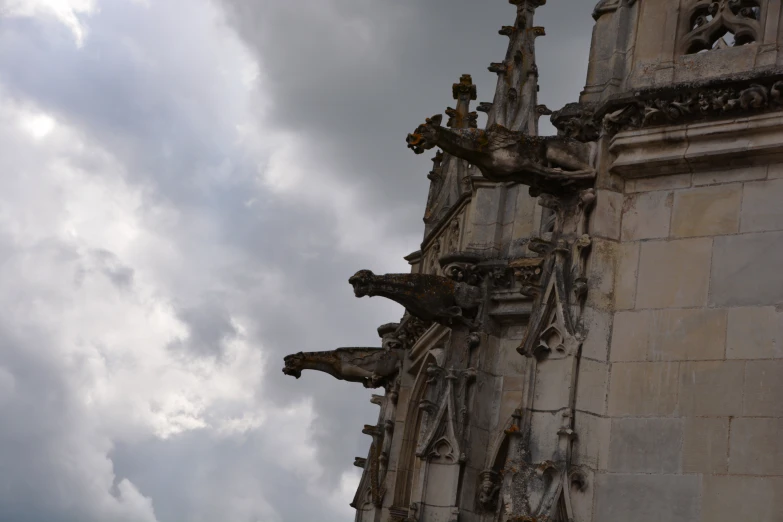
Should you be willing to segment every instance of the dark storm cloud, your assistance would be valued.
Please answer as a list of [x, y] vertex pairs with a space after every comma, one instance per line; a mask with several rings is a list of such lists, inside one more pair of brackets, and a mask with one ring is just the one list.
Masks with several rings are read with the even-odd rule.
[[[464, 73], [470, 73], [478, 87], [479, 101], [492, 101], [497, 77], [486, 69], [491, 62], [503, 61], [508, 39], [497, 34], [500, 27], [514, 22], [515, 8], [504, 1], [438, 0], [373, 1], [337, 0], [278, 2], [272, 1], [222, 0], [230, 8], [231, 20], [250, 47], [254, 49], [269, 77], [269, 90], [259, 95], [272, 101], [271, 120], [275, 126], [304, 132], [330, 165], [339, 166], [343, 175], [362, 185], [381, 211], [398, 205], [419, 211], [400, 217], [399, 228], [421, 231], [421, 211], [426, 195], [428, 161], [405, 149], [404, 137], [427, 117], [444, 111], [447, 105], [453, 105], [450, 86]], [[555, 108], [576, 100], [584, 82], [589, 38], [592, 29], [591, 2], [558, 1], [539, 9], [537, 22], [547, 27], [548, 36], [538, 39], [539, 68], [541, 72], [541, 101]]]
[[[316, 441], [315, 463], [324, 470], [323, 483], [332, 487], [370, 445], [360, 429], [378, 414], [366, 390], [310, 371], [297, 381], [279, 372], [285, 353], [379, 344], [375, 327], [400, 317], [401, 308], [378, 299], [355, 300], [346, 279], [359, 268], [407, 270], [402, 257], [419, 247], [429, 162], [406, 149], [403, 138], [425, 118], [451, 105], [450, 86], [464, 73], [472, 73], [482, 101], [492, 101], [496, 77], [485, 69], [490, 62], [503, 60], [507, 41], [496, 30], [513, 20], [514, 8], [502, 0], [403, 0], [221, 0], [228, 19], [227, 33], [236, 31], [261, 66], [263, 82], [248, 113], [267, 135], [290, 132], [300, 140], [295, 158], [308, 168], [299, 190], [321, 181], [356, 191], [355, 207], [346, 212], [357, 226], [368, 224], [377, 236], [359, 251], [341, 246], [345, 235], [352, 236], [328, 201], [302, 200], [289, 193], [259, 188], [259, 172], [269, 165], [234, 140], [241, 86], [220, 74], [222, 56], [204, 36], [212, 22], [189, 2], [152, 2], [150, 7], [124, 2], [101, 2], [99, 12], [88, 18], [89, 33], [81, 50], [54, 21], [13, 19], [0, 29], [0, 84], [16, 98], [30, 101], [59, 120], [68, 122], [121, 161], [129, 184], [143, 189], [147, 202], [163, 202], [179, 209], [183, 218], [170, 224], [150, 219], [187, 261], [167, 271], [169, 297], [190, 336], [171, 347], [192, 356], [222, 356], [224, 343], [239, 336], [231, 317], [250, 317], [245, 338], [265, 356], [266, 375], [252, 392], [258, 397], [256, 407], [292, 407], [309, 399], [317, 419], [308, 435]], [[168, 438], [116, 442], [111, 456], [118, 481], [127, 478], [152, 500], [159, 522], [221, 519], [229, 499], [238, 505], [255, 495], [269, 501], [285, 522], [314, 519], [337, 522], [337, 511], [320, 506], [317, 492], [307, 491], [306, 479], [286, 465], [285, 447], [270, 455], [275, 425], [263, 424], [238, 437], [216, 438], [206, 428]], [[69, 440], [46, 430], [89, 439], [73, 387], [54, 363], [24, 359], [24, 345], [3, 336], [11, 354], [12, 374], [30, 388], [17, 388], [7, 414], [21, 415], [18, 429], [47, 433], [38, 446], [67, 454]], [[537, 19], [549, 34], [538, 41], [542, 102], [554, 108], [576, 99], [584, 81], [593, 3], [549, 2]], [[9, 508], [17, 520], [98, 520], [85, 491], [83, 512], [57, 514], [57, 501], [35, 507], [32, 486], [17, 485], [20, 501]], [[84, 262], [123, 289], [136, 285], [138, 271], [107, 249]], [[14, 447], [10, 438], [0, 450], [12, 472], [32, 450]], [[70, 477], [63, 469], [41, 460], [29, 481], [48, 476], [54, 482]], [[73, 160], [89, 173], [102, 160], [84, 152]], [[255, 506], [242, 513], [261, 513], [266, 508]]]
[[[420, 236], [429, 162], [405, 149], [404, 137], [427, 117], [452, 105], [450, 87], [462, 73], [471, 73], [478, 88], [479, 100], [492, 101], [497, 76], [486, 70], [490, 62], [503, 60], [508, 40], [496, 33], [501, 26], [513, 23], [515, 8], [503, 1], [483, 2], [444, 0], [388, 2], [348, 0], [273, 2], [222, 0], [229, 7], [229, 19], [260, 61], [268, 77], [268, 89], [258, 95], [273, 108], [265, 124], [304, 133], [308, 151], [350, 183], [358, 185], [376, 213], [395, 213], [397, 232]], [[540, 9], [537, 23], [547, 26], [548, 37], [538, 39], [538, 58], [541, 75], [541, 101], [554, 109], [577, 99], [584, 81], [592, 22], [590, 1], [578, 7], [562, 1]], [[329, 419], [320, 439], [325, 447], [335, 447], [353, 425], [340, 409], [343, 393], [338, 384], [322, 383], [337, 397], [331, 406], [320, 400]], [[324, 316], [337, 320], [340, 328], [317, 329], [326, 349], [346, 342], [346, 333], [370, 327], [358, 314], [342, 315], [323, 309]], [[340, 265], [336, 264], [322, 280], [337, 282], [323, 289], [327, 302], [344, 302]], [[335, 458], [322, 457], [330, 470], [345, 466], [346, 453], [328, 452]], [[310, 389], [304, 378], [293, 385], [269, 381], [281, 390]], [[272, 338], [284, 338], [295, 324], [289, 324]], [[342, 261], [345, 265], [359, 267], [357, 261]]]

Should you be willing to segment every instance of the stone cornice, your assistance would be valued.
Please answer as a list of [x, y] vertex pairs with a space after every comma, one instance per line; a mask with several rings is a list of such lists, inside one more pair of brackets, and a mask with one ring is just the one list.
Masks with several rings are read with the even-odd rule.
[[627, 178], [643, 177], [694, 172], [707, 169], [736, 168], [783, 161], [783, 111], [716, 122], [701, 122], [648, 129], [625, 131], [614, 136], [609, 149], [614, 158], [610, 168], [612, 172]]
[[623, 131], [703, 121], [710, 121], [749, 116], [756, 114], [783, 110], [783, 69], [767, 69], [761, 74], [757, 71], [701, 82], [683, 84], [616, 95], [599, 104], [570, 104], [553, 114], [551, 120], [563, 135], [582, 141], [594, 141], [602, 135], [613, 135]]

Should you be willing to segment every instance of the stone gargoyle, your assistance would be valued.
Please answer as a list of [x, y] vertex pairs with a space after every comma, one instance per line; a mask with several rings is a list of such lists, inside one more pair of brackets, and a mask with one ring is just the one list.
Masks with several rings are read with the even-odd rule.
[[339, 348], [335, 350], [320, 352], [301, 352], [286, 356], [284, 360], [285, 366], [282, 371], [287, 375], [300, 378], [303, 370], [312, 370], [324, 372], [340, 380], [363, 383], [366, 388], [377, 388], [385, 385], [390, 378], [398, 372], [401, 356], [399, 350], [388, 350], [381, 348]]
[[529, 186], [533, 194], [546, 193], [557, 194], [567, 191], [573, 191], [591, 186], [596, 176], [596, 171], [591, 165], [591, 145], [563, 136], [539, 137], [513, 131], [496, 124], [485, 130], [475, 129], [451, 129], [442, 126], [442, 114], [428, 119], [407, 137], [408, 147], [418, 154], [439, 146], [443, 151], [467, 161], [478, 168], [486, 178], [492, 181], [503, 181], [517, 182]]
[[480, 305], [482, 292], [478, 287], [455, 281], [441, 276], [426, 274], [398, 274], [376, 275], [368, 270], [361, 270], [349, 279], [349, 283], [353, 286], [356, 297], [379, 296], [393, 300], [401, 305], [413, 316], [425, 321], [433, 321], [450, 327], [456, 324], [461, 324], [471, 327], [475, 326], [473, 319]]

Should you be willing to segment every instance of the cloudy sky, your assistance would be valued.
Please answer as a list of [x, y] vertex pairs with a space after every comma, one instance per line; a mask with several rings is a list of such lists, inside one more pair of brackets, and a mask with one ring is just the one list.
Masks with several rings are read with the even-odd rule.
[[[355, 299], [346, 279], [361, 267], [388, 273], [408, 270], [402, 257], [419, 248], [429, 160], [406, 150], [404, 136], [425, 118], [450, 106], [450, 86], [463, 73], [473, 73], [481, 101], [492, 100], [495, 77], [485, 67], [503, 59], [506, 41], [496, 30], [513, 22], [514, 8], [501, 0], [0, 0], [0, 399], [0, 522], [340, 522], [353, 519], [349, 505], [360, 476], [352, 457], [365, 455], [370, 442], [360, 429], [377, 418], [364, 388], [310, 372], [297, 381], [280, 373], [285, 353], [379, 344], [376, 326], [399, 319], [403, 310], [387, 301]], [[554, 109], [577, 98], [585, 75], [594, 0], [552, 0], [538, 15], [549, 36], [538, 40], [542, 101]]]

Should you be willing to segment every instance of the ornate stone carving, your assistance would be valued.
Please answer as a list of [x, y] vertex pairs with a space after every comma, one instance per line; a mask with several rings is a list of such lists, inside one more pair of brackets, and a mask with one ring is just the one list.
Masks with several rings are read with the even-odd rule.
[[[573, 519], [570, 496], [573, 474], [571, 463], [572, 443], [575, 436], [573, 425], [576, 378], [580, 349], [584, 336], [580, 323], [586, 288], [586, 256], [591, 243], [587, 230], [588, 216], [595, 202], [595, 193], [591, 188], [569, 197], [543, 196], [539, 204], [551, 209], [555, 216], [551, 237], [540, 238], [530, 243], [530, 249], [542, 255], [539, 265], [536, 261], [516, 262], [525, 277], [542, 283], [535, 285], [537, 296], [526, 335], [518, 351], [528, 357], [535, 358], [533, 371], [541, 372], [551, 360], [560, 359], [556, 366], [558, 379], [562, 380], [562, 396], [567, 398], [560, 406], [559, 414], [562, 420], [559, 429], [551, 435], [557, 438], [551, 458], [542, 462], [533, 462], [528, 448], [530, 434], [522, 427], [530, 424], [522, 420], [522, 415], [531, 415], [529, 410], [515, 413], [512, 425], [506, 432], [509, 437], [509, 453], [505, 464], [502, 491], [503, 510], [507, 520], [548, 520], [569, 521]], [[531, 388], [527, 393], [536, 394], [535, 388]]]
[[508, 262], [489, 263], [483, 266], [479, 269], [488, 270], [493, 289], [510, 289], [514, 284], [514, 272], [510, 267]]
[[332, 351], [316, 352], [301, 352], [286, 356], [284, 360], [285, 366], [282, 371], [287, 375], [300, 378], [303, 370], [313, 370], [327, 373], [339, 380], [362, 383], [365, 387], [376, 388], [386, 385], [389, 379], [397, 373], [401, 357], [400, 352], [377, 348], [340, 348]]
[[399, 326], [395, 333], [395, 335], [404, 350], [409, 350], [418, 340], [432, 325], [433, 321], [425, 321], [413, 316], [406, 312], [403, 317]]
[[561, 109], [553, 112], [550, 119], [552, 123], [558, 130], [560, 135], [583, 142], [588, 142], [597, 140], [600, 136], [601, 130], [601, 122], [596, 119], [594, 107], [577, 103], [569, 103]]
[[544, 260], [542, 257], [536, 257], [534, 258], [522, 258], [511, 261], [509, 265], [513, 272], [515, 277], [521, 286], [520, 292], [528, 296], [534, 297], [540, 294], [541, 290], [540, 286], [542, 273], [542, 267]]
[[[454, 463], [463, 463], [466, 458], [463, 447], [464, 428], [466, 421], [467, 386], [476, 379], [477, 372], [472, 367], [464, 370], [448, 369], [430, 363], [425, 371], [429, 377], [428, 384], [439, 390], [435, 401], [428, 401], [429, 414], [416, 451], [417, 456], [424, 458], [432, 457], [434, 452], [439, 456], [444, 456]], [[447, 444], [448, 452], [444, 453], [438, 450], [438, 445]]]
[[500, 490], [500, 474], [492, 470], [483, 470], [479, 476], [479, 481], [478, 504], [483, 511], [490, 512], [495, 511]]
[[595, 177], [595, 171], [590, 164], [591, 150], [588, 146], [573, 139], [561, 136], [539, 137], [512, 131], [499, 125], [494, 125], [485, 130], [470, 129], [455, 131], [441, 126], [442, 116], [437, 115], [430, 118], [407, 137], [408, 146], [417, 154], [437, 146], [450, 154], [463, 159], [476, 166], [487, 179], [494, 181], [511, 181], [526, 184], [538, 192], [557, 193], [592, 185]]
[[[509, 441], [509, 453], [504, 468], [501, 472], [503, 481], [501, 488], [501, 495], [503, 520], [518, 522], [550, 521], [555, 522], [573, 522], [574, 518], [570, 497], [570, 491], [573, 475], [569, 462], [570, 458], [570, 444], [575, 435], [566, 422], [558, 432], [559, 441], [556, 460], [548, 460], [535, 464], [530, 463], [527, 440], [522, 428], [522, 412], [517, 410], [514, 415], [514, 421], [510, 429], [506, 430]], [[563, 418], [571, 418], [570, 413]]]
[[635, 93], [632, 97], [613, 100], [601, 105], [571, 103], [553, 114], [551, 121], [563, 136], [586, 142], [596, 140], [602, 131], [611, 135], [621, 131], [663, 125], [678, 124], [704, 120], [747, 115], [767, 111], [778, 111], [783, 109], [783, 75], [773, 75], [752, 80], [738, 79], [725, 79], [664, 89], [655, 89]]
[[483, 276], [477, 268], [477, 263], [481, 261], [481, 256], [471, 253], [459, 252], [443, 256], [439, 259], [444, 275], [456, 282], [461, 283], [466, 283], [473, 286], [479, 286], [482, 282]]
[[630, 103], [604, 115], [603, 126], [611, 134], [621, 130], [665, 124], [672, 124], [690, 121], [707, 117], [717, 117], [734, 113], [740, 114], [765, 110], [779, 110], [783, 105], [783, 80], [768, 81], [763, 83], [741, 84], [731, 84], [709, 88], [671, 91]]
[[481, 289], [467, 284], [455, 282], [445, 277], [426, 274], [390, 274], [379, 276], [368, 270], [361, 270], [349, 279], [349, 283], [353, 286], [356, 297], [379, 296], [390, 299], [402, 305], [412, 315], [426, 321], [433, 321], [450, 327], [456, 324], [462, 324], [472, 327], [476, 327], [472, 319], [475, 315], [481, 301]]
[[[561, 357], [576, 356], [582, 336], [577, 323], [587, 290], [586, 269], [586, 256], [592, 241], [587, 232], [587, 217], [595, 202], [595, 193], [593, 189], [588, 189], [570, 199], [542, 197], [541, 204], [551, 207], [556, 212], [556, 230], [552, 240], [538, 239], [531, 246], [544, 255], [538, 268], [541, 272], [543, 284], [533, 291], [538, 295], [529, 327], [519, 351], [525, 356], [548, 357]], [[523, 268], [536, 267], [535, 262], [525, 262]]]
[[[734, 45], [742, 45], [760, 41], [762, 36], [761, 17], [761, 6], [764, 0], [691, 0], [683, 10], [682, 19], [683, 35], [680, 41], [680, 49], [682, 54], [690, 54], [722, 47]], [[728, 42], [724, 37], [727, 33], [732, 35]]]

